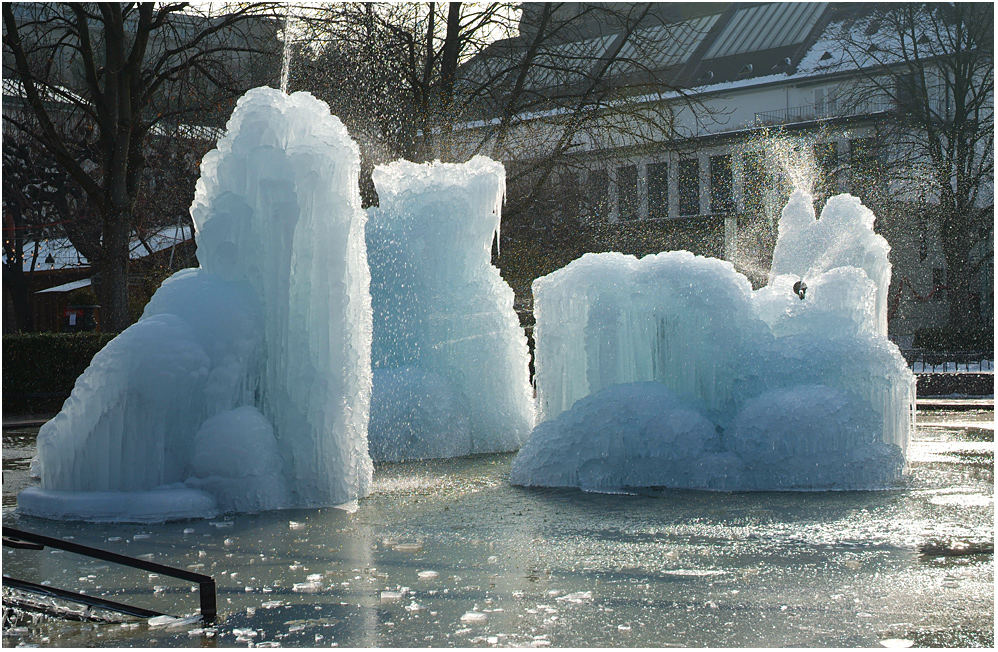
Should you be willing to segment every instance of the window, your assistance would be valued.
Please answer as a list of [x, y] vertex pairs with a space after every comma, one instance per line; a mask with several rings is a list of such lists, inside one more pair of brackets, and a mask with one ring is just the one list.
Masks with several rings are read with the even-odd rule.
[[852, 189], [854, 193], [863, 195], [873, 188], [881, 177], [879, 147], [873, 138], [863, 138], [850, 141], [850, 165], [852, 173]]
[[648, 164], [647, 169], [648, 197], [648, 217], [651, 219], [668, 217], [669, 206], [668, 183], [668, 164], [664, 162]]
[[618, 211], [620, 220], [635, 220], [638, 216], [638, 199], [637, 176], [637, 169], [635, 165], [628, 165], [617, 168]]
[[714, 214], [734, 212], [734, 205], [732, 189], [732, 171], [730, 154], [710, 157], [710, 211]]
[[921, 222], [921, 236], [919, 239], [919, 259], [922, 263], [928, 258], [928, 245], [927, 243], [929, 235], [928, 224], [927, 220], [923, 218]]
[[813, 149], [815, 162], [818, 168], [819, 176], [817, 186], [815, 189], [818, 195], [823, 196], [827, 196], [837, 191], [836, 175], [835, 171], [838, 165], [838, 160], [837, 142], [815, 144]]
[[760, 151], [743, 154], [743, 193], [744, 211], [761, 216], [764, 212], [765, 206], [765, 194], [768, 183], [766, 171], [763, 164], [763, 155]]
[[588, 171], [586, 186], [583, 198], [585, 213], [596, 218], [606, 217], [608, 208], [609, 190], [609, 177], [606, 170], [599, 169]]
[[915, 109], [919, 104], [921, 93], [913, 73], [906, 73], [898, 76], [895, 80], [895, 100], [898, 108], [905, 112], [909, 112]]
[[557, 181], [557, 185], [561, 209], [560, 213], [563, 219], [574, 220], [579, 218], [580, 203], [578, 175], [575, 171], [562, 169], [558, 175]]
[[690, 159], [679, 162], [677, 171], [679, 215], [698, 215], [700, 211], [700, 197], [699, 176], [700, 170], [699, 161], [695, 159]]

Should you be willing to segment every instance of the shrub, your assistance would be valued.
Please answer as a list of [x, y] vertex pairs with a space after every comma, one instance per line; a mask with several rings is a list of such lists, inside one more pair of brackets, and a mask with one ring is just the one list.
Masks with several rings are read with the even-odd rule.
[[93, 357], [115, 334], [109, 333], [83, 332], [79, 333], [21, 333], [4, 335], [2, 344], [3, 350], [3, 409], [5, 414], [50, 412], [56, 410], [70, 393], [78, 376], [85, 370]]
[[913, 347], [933, 351], [976, 351], [985, 352], [994, 350], [994, 342], [993, 331], [989, 329], [971, 330], [949, 326], [938, 328], [924, 328], [916, 331], [913, 338]]

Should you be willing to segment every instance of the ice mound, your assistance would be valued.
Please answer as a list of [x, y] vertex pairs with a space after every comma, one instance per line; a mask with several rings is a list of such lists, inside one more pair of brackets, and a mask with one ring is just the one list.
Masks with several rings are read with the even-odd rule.
[[803, 279], [809, 287], [823, 274], [837, 268], [852, 268], [862, 270], [875, 287], [874, 325], [877, 333], [887, 336], [887, 296], [892, 272], [888, 257], [890, 247], [886, 240], [874, 231], [875, 215], [856, 197], [845, 193], [828, 198], [819, 220], [815, 216], [812, 197], [805, 192], [794, 191], [782, 213], [778, 228], [778, 239], [774, 250], [769, 285], [781, 277], [788, 276], [794, 280]]
[[[885, 487], [900, 478], [913, 421], [915, 379], [896, 346], [886, 338], [885, 294], [891, 277], [887, 243], [872, 231], [873, 214], [848, 195], [831, 198], [816, 222], [808, 195], [795, 192], [783, 212], [770, 285], [755, 291], [730, 263], [682, 252], [667, 252], [639, 259], [615, 253], [589, 254], [534, 282], [536, 379], [540, 422], [514, 463], [513, 482], [526, 485], [582, 486], [581, 468], [596, 465], [602, 475], [584, 481], [603, 490], [637, 486], [630, 468], [643, 468], [634, 455], [659, 461], [657, 474], [641, 486], [720, 489], [848, 489]], [[643, 404], [639, 389], [647, 382], [659, 383], [676, 398], [662, 401], [659, 418], [687, 420], [686, 410], [698, 412], [721, 433], [718, 448], [711, 428], [696, 448], [705, 456], [695, 468], [688, 460], [669, 462], [661, 451], [637, 448], [616, 467], [599, 456], [607, 436], [633, 440], [633, 424], [624, 418], [631, 406]], [[556, 471], [547, 463], [555, 459], [574, 460]], [[808, 285], [802, 300], [793, 287], [801, 279]]]
[[664, 385], [654, 382], [615, 385], [579, 400], [574, 407], [552, 420], [539, 424], [513, 463], [510, 477], [513, 484], [530, 485], [542, 477], [545, 485], [583, 488], [592, 491], [613, 491], [633, 487], [666, 486], [692, 486], [705, 475], [702, 470], [705, 466], [722, 467], [727, 460], [721, 453], [720, 436], [714, 424], [698, 411], [688, 406]]
[[37, 465], [42, 487], [24, 491], [18, 499], [21, 512], [53, 518], [151, 520], [211, 515], [219, 511], [340, 504], [367, 494], [372, 476], [366, 434], [371, 385], [370, 364], [371, 313], [364, 227], [367, 218], [359, 203], [359, 150], [327, 106], [310, 95], [259, 87], [240, 99], [217, 148], [204, 157], [191, 213], [197, 230], [199, 269], [178, 271], [159, 288], [139, 321], [109, 343], [78, 380], [62, 411], [39, 431]]
[[905, 464], [901, 447], [884, 442], [879, 431], [880, 424], [875, 413], [865, 401], [824, 385], [799, 385], [791, 388], [771, 390], [746, 401], [725, 438], [733, 453], [744, 462], [740, 478], [727, 478], [721, 482], [721, 487], [746, 490], [757, 489], [864, 489], [889, 486], [901, 473]]
[[[405, 369], [409, 371], [375, 374], [375, 401], [371, 409], [371, 455], [382, 460], [451, 456], [518, 449], [534, 424], [533, 392], [529, 380], [529, 357], [526, 338], [513, 308], [513, 293], [491, 262], [491, 244], [499, 229], [506, 172], [500, 163], [479, 156], [464, 164], [397, 162], [376, 168], [373, 175], [381, 206], [370, 209], [367, 238], [374, 320], [372, 363], [376, 370]], [[431, 410], [416, 405], [434, 397], [442, 401]], [[468, 424], [469, 436], [465, 436], [464, 423]]]
[[185, 485], [202, 490], [216, 498], [220, 510], [224, 512], [254, 512], [284, 508], [292, 504], [290, 492], [280, 466], [274, 464], [282, 457], [270, 422], [253, 406], [243, 406], [236, 409], [214, 415], [203, 423], [195, 436], [193, 454], [189, 465], [190, 473]]

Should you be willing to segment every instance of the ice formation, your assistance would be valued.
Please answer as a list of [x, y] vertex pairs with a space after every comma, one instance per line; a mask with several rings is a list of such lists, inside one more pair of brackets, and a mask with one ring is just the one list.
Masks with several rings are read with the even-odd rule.
[[[800, 191], [793, 193], [782, 215], [769, 285], [757, 290], [730, 263], [678, 251], [637, 258], [614, 253], [588, 254], [534, 283], [537, 394], [540, 423], [514, 462], [510, 479], [517, 485], [580, 486], [603, 491], [643, 486], [737, 490], [798, 489], [863, 489], [885, 487], [900, 478], [913, 420], [915, 379], [896, 346], [886, 338], [886, 294], [890, 279], [887, 242], [873, 231], [874, 215], [855, 198], [844, 194], [830, 199], [816, 221], [810, 196]], [[663, 387], [656, 414], [650, 382]], [[802, 300], [792, 288], [802, 279], [807, 287]]]
[[527, 343], [513, 307], [514, 294], [491, 263], [491, 245], [499, 229], [506, 171], [500, 163], [479, 156], [464, 164], [397, 162], [374, 169], [374, 180], [381, 206], [370, 210], [367, 237], [374, 322], [372, 363], [375, 370], [369, 434], [371, 455], [378, 461], [438, 457], [516, 450], [524, 442], [533, 425], [534, 411]]
[[366, 219], [358, 192], [359, 152], [340, 121], [329, 113], [328, 106], [306, 93], [286, 94], [263, 87], [241, 97], [217, 148], [204, 157], [191, 213], [196, 227], [200, 268], [178, 271], [159, 288], [140, 319], [97, 354], [58, 415], [39, 431], [37, 469], [42, 484], [19, 495], [21, 512], [56, 518], [119, 520], [157, 520], [208, 515], [222, 511], [339, 504], [367, 495], [372, 473], [366, 437], [371, 385], [370, 359], [371, 313], [364, 227]]

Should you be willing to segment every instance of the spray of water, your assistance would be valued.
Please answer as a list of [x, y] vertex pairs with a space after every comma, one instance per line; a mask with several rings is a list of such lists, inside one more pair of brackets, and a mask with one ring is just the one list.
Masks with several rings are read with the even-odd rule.
[[749, 179], [750, 173], [747, 169], [743, 188], [745, 205], [757, 206], [758, 218], [739, 223], [739, 244], [735, 264], [757, 287], [767, 282], [772, 253], [775, 243], [780, 212], [792, 192], [799, 191], [813, 197], [819, 197], [834, 187], [833, 176], [827, 168], [822, 166], [816, 155], [816, 146], [819, 150], [824, 142], [830, 140], [829, 135], [823, 131], [791, 136], [766, 130], [761, 132], [742, 146], [741, 153], [747, 157], [754, 157], [758, 165], [757, 179]]

